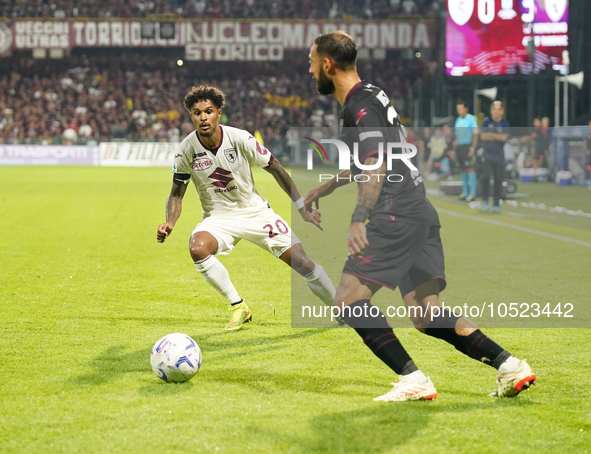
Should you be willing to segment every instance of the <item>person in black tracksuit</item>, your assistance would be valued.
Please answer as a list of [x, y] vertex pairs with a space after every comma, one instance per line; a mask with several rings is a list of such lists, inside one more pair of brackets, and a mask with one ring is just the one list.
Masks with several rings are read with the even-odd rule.
[[500, 212], [500, 200], [502, 196], [502, 184], [504, 180], [505, 164], [504, 147], [509, 138], [509, 124], [507, 120], [503, 118], [504, 114], [504, 109], [503, 104], [499, 101], [494, 101], [491, 106], [491, 117], [484, 120], [481, 128], [480, 139], [483, 147], [481, 185], [482, 183], [483, 206], [484, 210], [489, 211], [490, 181], [492, 176], [494, 181], [493, 194], [493, 212]]
[[400, 382], [390, 391], [374, 400], [391, 401], [434, 399], [437, 393], [430, 379], [419, 370], [392, 330], [384, 314], [369, 301], [381, 287], [399, 288], [415, 327], [426, 334], [444, 340], [466, 355], [499, 369], [496, 396], [514, 396], [535, 381], [535, 375], [526, 363], [517, 359], [485, 335], [469, 320], [440, 309], [437, 296], [445, 287], [443, 247], [439, 233], [440, 225], [437, 213], [427, 198], [421, 176], [409, 158], [388, 160], [387, 142], [401, 143], [392, 153], [404, 153], [413, 147], [407, 144], [396, 112], [385, 92], [378, 87], [361, 81], [356, 69], [356, 44], [350, 36], [341, 30], [317, 36], [309, 52], [310, 70], [320, 94], [334, 95], [342, 107], [340, 140], [352, 150], [350, 170], [344, 170], [327, 182], [309, 192], [305, 200], [306, 210], [340, 186], [353, 181], [358, 181], [358, 202], [350, 221], [348, 240], [349, 253], [337, 291], [334, 305], [340, 308], [342, 319], [354, 328], [374, 354], [399, 375]]

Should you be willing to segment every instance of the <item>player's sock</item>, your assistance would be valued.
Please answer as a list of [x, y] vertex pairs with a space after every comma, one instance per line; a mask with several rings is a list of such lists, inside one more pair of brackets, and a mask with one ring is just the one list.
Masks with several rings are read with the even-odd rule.
[[463, 196], [466, 197], [470, 194], [469, 189], [469, 183], [468, 174], [465, 172], [461, 172], [461, 178], [463, 185]]
[[354, 328], [374, 354], [379, 358], [398, 375], [407, 375], [418, 370], [417, 367], [393, 332], [384, 314], [376, 307], [371, 304], [369, 300], [361, 300], [345, 307], [341, 316], [348, 325]]
[[303, 277], [313, 294], [323, 301], [327, 306], [332, 306], [336, 292], [336, 291], [332, 282], [321, 265], [316, 264], [313, 272]]
[[458, 318], [451, 313], [448, 308], [447, 311], [442, 310], [429, 324], [425, 330], [425, 334], [445, 341], [451, 344], [459, 351], [470, 357], [497, 369], [512, 355], [493, 341], [478, 329], [467, 336], [461, 336], [456, 333], [454, 328]]
[[194, 263], [197, 270], [212, 287], [221, 295], [225, 297], [229, 303], [237, 303], [242, 301], [230, 280], [228, 271], [218, 259], [211, 255], [204, 259]]
[[477, 176], [475, 172], [472, 172], [468, 174], [468, 175], [470, 190], [470, 195], [474, 198], [476, 198], [477, 186]]
[[422, 383], [427, 381], [428, 379], [421, 370], [417, 370], [409, 374], [402, 374], [407, 378], [415, 382]]

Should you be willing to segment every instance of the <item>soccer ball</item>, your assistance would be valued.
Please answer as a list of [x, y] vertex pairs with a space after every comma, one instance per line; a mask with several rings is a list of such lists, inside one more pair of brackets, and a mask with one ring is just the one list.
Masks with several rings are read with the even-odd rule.
[[190, 337], [185, 334], [177, 333], [173, 333], [165, 336], [158, 340], [152, 348], [150, 361], [152, 369], [159, 378], [167, 382], [185, 382], [190, 380], [198, 371], [201, 365], [202, 357], [200, 349], [196, 342]]

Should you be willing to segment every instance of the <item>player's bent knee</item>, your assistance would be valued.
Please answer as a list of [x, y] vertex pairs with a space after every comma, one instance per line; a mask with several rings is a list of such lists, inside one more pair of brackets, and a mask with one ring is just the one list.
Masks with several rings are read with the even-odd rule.
[[212, 251], [212, 245], [206, 239], [200, 238], [192, 237], [189, 246], [189, 251], [194, 262], [195, 261], [199, 261], [205, 259], [216, 251]]
[[210, 255], [208, 250], [202, 245], [197, 245], [191, 244], [189, 247], [189, 251], [193, 261], [199, 261], [204, 259], [208, 256]]

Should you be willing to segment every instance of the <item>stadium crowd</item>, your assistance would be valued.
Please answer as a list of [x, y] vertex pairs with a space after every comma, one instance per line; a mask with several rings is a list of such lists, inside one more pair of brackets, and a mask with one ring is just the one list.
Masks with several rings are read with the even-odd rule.
[[[0, 67], [0, 143], [58, 143], [63, 140], [81, 143], [118, 138], [139, 141], [177, 141], [194, 128], [182, 106], [182, 100], [191, 85], [210, 84], [218, 86], [228, 94], [223, 120], [234, 126], [252, 131], [259, 130], [265, 141], [283, 143], [286, 133], [290, 127], [329, 127], [334, 124], [334, 99], [318, 95], [308, 69], [307, 62], [296, 61], [281, 65], [258, 62], [233, 62], [230, 71], [226, 62], [202, 64], [188, 62], [179, 68], [173, 58], [159, 57], [146, 58], [146, 54], [126, 54], [124, 58], [112, 56], [74, 56], [59, 60], [41, 60], [13, 57]], [[383, 87], [393, 99], [409, 91], [409, 82], [421, 76], [423, 69], [419, 64], [388, 60], [380, 63], [363, 63], [358, 66], [363, 77]]]
[[417, 15], [425, 17], [436, 14], [445, 7], [442, 0], [303, 0], [299, 1], [287, 0], [212, 0], [134, 0], [101, 2], [96, 0], [0, 0], [0, 17], [34, 17], [55, 18], [96, 17], [144, 18], [157, 17], [180, 18], [280, 18], [337, 19], [341, 18], [384, 19], [393, 17]]

